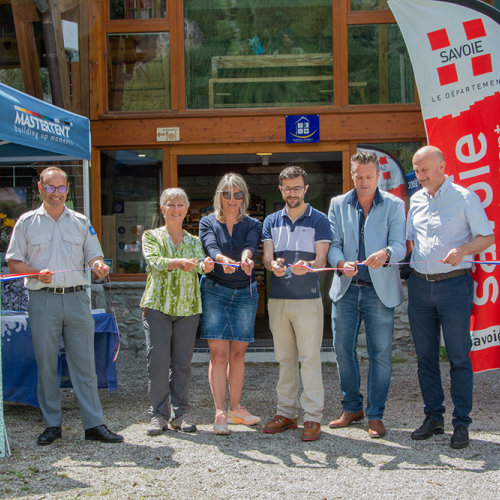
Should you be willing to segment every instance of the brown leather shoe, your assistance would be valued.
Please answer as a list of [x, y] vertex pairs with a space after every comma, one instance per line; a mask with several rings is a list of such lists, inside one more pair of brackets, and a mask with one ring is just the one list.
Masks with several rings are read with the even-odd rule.
[[382, 421], [380, 420], [369, 420], [368, 424], [369, 428], [369, 434], [371, 438], [381, 438], [385, 436], [386, 432], [386, 430]]
[[288, 429], [297, 429], [297, 418], [293, 419], [290, 419], [281, 415], [277, 415], [265, 425], [263, 431], [266, 433], [277, 433], [282, 432]]
[[353, 412], [348, 412], [342, 411], [342, 412], [339, 418], [329, 423], [329, 428], [342, 428], [347, 426], [354, 422], [358, 422], [364, 419], [364, 411], [357, 412], [351, 413]]
[[321, 426], [319, 423], [310, 421], [306, 421], [305, 420], [301, 439], [304, 441], [311, 441], [318, 440], [321, 435]]

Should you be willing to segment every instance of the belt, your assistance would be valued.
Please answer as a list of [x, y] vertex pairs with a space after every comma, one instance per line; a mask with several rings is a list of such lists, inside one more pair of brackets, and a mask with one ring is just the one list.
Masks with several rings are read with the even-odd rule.
[[459, 276], [463, 275], [470, 274], [470, 269], [461, 269], [447, 273], [431, 274], [423, 274], [416, 271], [412, 268], [412, 273], [418, 277], [424, 279], [429, 282], [441, 281], [453, 278]]
[[353, 284], [358, 286], [373, 287], [373, 283], [369, 282], [366, 282], [362, 280], [352, 280], [351, 282], [351, 286]]
[[65, 287], [49, 288], [44, 288], [40, 290], [51, 292], [57, 294], [62, 294], [76, 292], [80, 291], [85, 290], [84, 286], [80, 285], [78, 286], [73, 287], [69, 287], [63, 288]]

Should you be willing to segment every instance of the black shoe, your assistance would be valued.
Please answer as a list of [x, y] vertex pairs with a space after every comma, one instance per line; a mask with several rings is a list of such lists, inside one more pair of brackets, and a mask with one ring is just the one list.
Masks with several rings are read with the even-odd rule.
[[451, 438], [450, 446], [455, 449], [460, 449], [465, 448], [469, 446], [469, 435], [467, 427], [459, 425], [454, 428], [453, 434]]
[[411, 438], [415, 440], [425, 440], [431, 437], [436, 434], [444, 434], [444, 424], [436, 421], [430, 417], [426, 417], [421, 427], [417, 429], [411, 434]]
[[38, 444], [43, 445], [45, 445], [53, 443], [56, 439], [61, 438], [62, 434], [62, 431], [60, 426], [58, 427], [50, 427], [46, 428], [42, 434], [38, 437]]
[[124, 438], [122, 436], [112, 432], [104, 424], [99, 426], [85, 430], [85, 440], [94, 440], [101, 441], [107, 443], [114, 443], [123, 442]]

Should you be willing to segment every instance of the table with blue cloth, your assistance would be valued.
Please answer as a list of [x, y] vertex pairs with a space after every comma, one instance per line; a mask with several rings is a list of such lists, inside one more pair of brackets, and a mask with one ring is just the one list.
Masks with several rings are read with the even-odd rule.
[[[37, 393], [38, 376], [28, 316], [6, 312], [2, 312], [1, 323], [3, 380], [3, 400], [25, 403], [35, 407], [39, 408]], [[95, 362], [99, 388], [107, 388], [111, 391], [117, 390], [117, 382], [116, 367], [113, 361], [114, 352], [118, 344], [118, 332], [113, 316], [106, 313], [92, 313], [95, 323]], [[60, 351], [58, 370], [60, 375], [61, 387], [72, 387], [64, 352]]]

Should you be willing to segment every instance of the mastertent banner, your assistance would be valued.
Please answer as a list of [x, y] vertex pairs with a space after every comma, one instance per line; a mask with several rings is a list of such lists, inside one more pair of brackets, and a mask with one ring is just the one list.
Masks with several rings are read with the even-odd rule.
[[[500, 12], [479, 0], [389, 0], [390, 7], [400, 27], [412, 60], [429, 144], [439, 147], [443, 151], [446, 161], [446, 172], [454, 182], [477, 193], [495, 231], [500, 223], [500, 181], [499, 177], [500, 131]], [[500, 266], [483, 264], [473, 266], [474, 290], [474, 304], [471, 322], [472, 348], [471, 356], [474, 372], [500, 368], [500, 315], [499, 290]], [[495, 244], [480, 255], [480, 260], [497, 260]]]
[[0, 83], [0, 104], [2, 111], [2, 117], [0, 121], [0, 141], [17, 144], [31, 148], [49, 151], [60, 155], [90, 160], [90, 123], [88, 119], [47, 103]]

